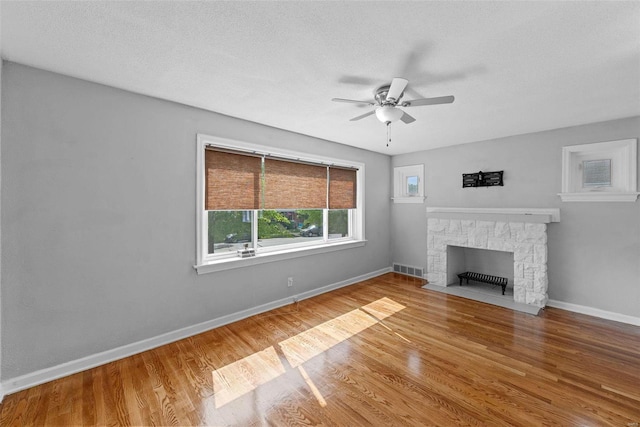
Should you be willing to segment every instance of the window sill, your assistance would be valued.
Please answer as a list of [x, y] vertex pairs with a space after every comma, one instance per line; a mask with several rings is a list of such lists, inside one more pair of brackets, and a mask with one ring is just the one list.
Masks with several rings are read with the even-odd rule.
[[636, 192], [599, 192], [595, 191], [593, 192], [563, 193], [558, 193], [558, 194], [563, 202], [635, 202], [640, 193]]
[[276, 251], [265, 253], [258, 253], [255, 257], [244, 258], [234, 257], [217, 260], [201, 265], [195, 265], [194, 267], [199, 275], [249, 266], [273, 262], [335, 251], [365, 246], [366, 240], [355, 240], [353, 241], [326, 244], [321, 246], [316, 246]]
[[410, 197], [393, 197], [392, 199], [394, 203], [424, 203], [426, 197], [422, 196], [412, 196]]

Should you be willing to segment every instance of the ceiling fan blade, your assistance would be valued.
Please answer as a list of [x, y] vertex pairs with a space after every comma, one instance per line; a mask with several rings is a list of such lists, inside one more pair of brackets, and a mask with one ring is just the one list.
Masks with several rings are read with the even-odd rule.
[[416, 119], [405, 112], [404, 112], [403, 116], [400, 119], [406, 124], [408, 124], [414, 122]]
[[351, 121], [356, 121], [362, 119], [366, 117], [374, 114], [375, 112], [375, 110], [373, 110], [371, 111], [366, 113], [359, 116], [355, 117], [351, 119], [349, 120]]
[[445, 97], [424, 98], [422, 99], [410, 100], [402, 102], [402, 107], [422, 106], [427, 105], [445, 104], [454, 102], [454, 96], [443, 96]]
[[394, 101], [398, 101], [402, 95], [404, 90], [408, 84], [408, 80], [401, 78], [396, 77], [392, 81], [386, 97], [387, 100], [393, 99]]
[[354, 100], [348, 99], [336, 98], [332, 98], [332, 101], [337, 102], [352, 103], [368, 105], [372, 106], [377, 104], [373, 103], [375, 102], [369, 101]]

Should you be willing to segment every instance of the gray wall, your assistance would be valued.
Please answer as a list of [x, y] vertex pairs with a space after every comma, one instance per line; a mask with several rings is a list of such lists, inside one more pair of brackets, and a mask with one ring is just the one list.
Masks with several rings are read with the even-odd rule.
[[[561, 222], [548, 225], [549, 269], [549, 299], [600, 309], [626, 315], [640, 317], [640, 203], [561, 202], [557, 195], [561, 190], [561, 152], [563, 146], [640, 137], [640, 117], [617, 120], [425, 151], [392, 157], [393, 167], [421, 163], [425, 164], [426, 204], [392, 206], [393, 261], [413, 265], [426, 267], [426, 206], [465, 207], [512, 207], [561, 208]], [[504, 187], [480, 188], [461, 188], [461, 174], [480, 171], [504, 170]]]
[[[390, 157], [300, 135], [7, 62], [2, 75], [2, 247], [2, 378], [8, 379], [288, 297], [293, 292], [285, 286], [287, 276], [294, 276], [296, 294], [390, 267]], [[292, 150], [359, 161], [366, 163], [366, 246], [358, 248], [198, 276], [195, 272], [195, 236], [196, 132]]]
[[[0, 218], [2, 210], [1, 206], [2, 194], [2, 161], [1, 157], [2, 147], [2, 128], [1, 124], [2, 110], [2, 71], [3, 67], [2, 64], [3, 62], [0, 54]], [[2, 377], [2, 353], [1, 349], [2, 337], [2, 287], [0, 286], [0, 380]], [[2, 223], [0, 219], [0, 259], [2, 259]], [[1, 260], [0, 262], [0, 284], [2, 283], [2, 266]], [[2, 387], [0, 384], [0, 402], [3, 395]], [[1, 11], [1, 5], [0, 8]], [[1, 35], [1, 29], [0, 32]]]

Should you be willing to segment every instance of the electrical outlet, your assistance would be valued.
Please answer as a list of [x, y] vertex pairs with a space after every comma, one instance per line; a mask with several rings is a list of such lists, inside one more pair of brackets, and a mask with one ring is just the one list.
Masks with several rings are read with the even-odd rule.
[[287, 285], [288, 287], [292, 287], [293, 285], [293, 277], [288, 277]]

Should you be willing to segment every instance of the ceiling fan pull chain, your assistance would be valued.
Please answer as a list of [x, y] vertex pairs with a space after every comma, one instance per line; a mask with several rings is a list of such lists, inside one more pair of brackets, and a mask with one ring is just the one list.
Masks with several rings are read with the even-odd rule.
[[391, 122], [389, 121], [386, 122], [387, 128], [387, 141], [388, 141], [386, 145], [388, 148], [390, 141], [391, 143], [390, 132], [390, 126]]

